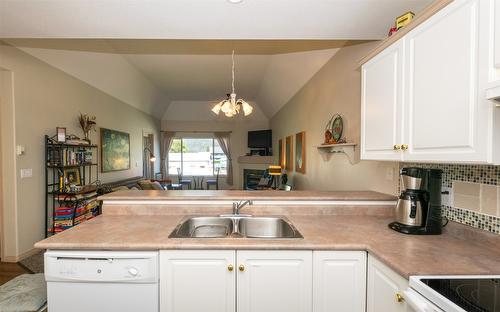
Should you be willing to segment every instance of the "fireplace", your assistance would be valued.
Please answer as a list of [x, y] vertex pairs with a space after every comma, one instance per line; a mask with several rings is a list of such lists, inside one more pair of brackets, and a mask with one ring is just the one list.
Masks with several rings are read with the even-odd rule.
[[264, 176], [265, 170], [253, 169], [244, 169], [243, 172], [243, 189], [246, 190], [255, 190], [257, 187], [261, 178]]

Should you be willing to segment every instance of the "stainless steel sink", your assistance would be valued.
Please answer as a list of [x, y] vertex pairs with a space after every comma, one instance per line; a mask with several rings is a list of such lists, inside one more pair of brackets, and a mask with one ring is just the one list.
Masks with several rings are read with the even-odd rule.
[[220, 238], [229, 237], [268, 238], [277, 239], [280, 238], [303, 238], [299, 231], [289, 222], [285, 219], [281, 217], [252, 217], [230, 216], [221, 216], [219, 217], [190, 217], [179, 224], [169, 236], [171, 238]]
[[238, 224], [239, 233], [245, 237], [254, 238], [302, 238], [302, 236], [295, 228], [290, 222], [286, 221], [282, 218], [278, 217], [250, 217], [241, 219]]
[[220, 238], [225, 237], [229, 235], [233, 232], [234, 226], [234, 222], [231, 218], [213, 217], [192, 217], [179, 224], [169, 237], [186, 238]]

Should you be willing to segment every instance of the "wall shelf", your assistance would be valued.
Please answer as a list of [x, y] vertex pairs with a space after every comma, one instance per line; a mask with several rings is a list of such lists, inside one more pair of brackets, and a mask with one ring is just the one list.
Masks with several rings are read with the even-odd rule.
[[359, 162], [359, 157], [356, 156], [356, 148], [357, 144], [353, 143], [343, 143], [339, 144], [328, 144], [320, 145], [316, 146], [318, 150], [323, 152], [330, 153], [342, 153], [346, 154], [349, 159], [351, 164], [355, 164]]

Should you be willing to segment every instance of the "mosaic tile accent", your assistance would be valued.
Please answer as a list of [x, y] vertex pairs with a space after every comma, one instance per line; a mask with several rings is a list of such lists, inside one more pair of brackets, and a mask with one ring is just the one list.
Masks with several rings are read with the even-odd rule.
[[[431, 164], [409, 163], [400, 163], [400, 168], [407, 167], [414, 167], [438, 169], [443, 170], [442, 181], [442, 187], [452, 188], [452, 181], [459, 181], [470, 182], [493, 185], [500, 185], [500, 166], [488, 165], [474, 165], [452, 164]], [[443, 205], [443, 215], [453, 221], [498, 234], [500, 234], [500, 218], [498, 217], [458, 208]]]
[[443, 216], [447, 217], [449, 220], [464, 224], [480, 229], [494, 233], [500, 234], [500, 218], [476, 212], [458, 208], [447, 206], [443, 206]]
[[407, 163], [400, 163], [400, 168], [405, 167], [416, 167], [438, 169], [443, 170], [442, 181], [442, 187], [452, 187], [452, 181], [458, 181], [470, 182], [493, 185], [500, 185], [500, 166], [490, 165], [473, 165], [451, 164], [429, 164]]

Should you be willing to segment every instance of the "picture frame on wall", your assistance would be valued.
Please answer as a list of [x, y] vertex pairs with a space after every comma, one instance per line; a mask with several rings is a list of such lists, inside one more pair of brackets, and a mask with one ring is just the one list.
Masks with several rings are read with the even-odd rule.
[[285, 168], [285, 164], [284, 149], [283, 139], [279, 139], [278, 144], [279, 164], [282, 169]]
[[295, 135], [295, 171], [299, 173], [305, 174], [306, 162], [306, 154], [305, 143], [306, 145], [305, 131], [301, 132], [300, 132]]
[[291, 171], [293, 171], [293, 136], [287, 136], [285, 140], [285, 169], [290, 172]]
[[121, 171], [130, 169], [130, 135], [124, 132], [102, 128], [100, 129], [101, 147], [101, 172]]

